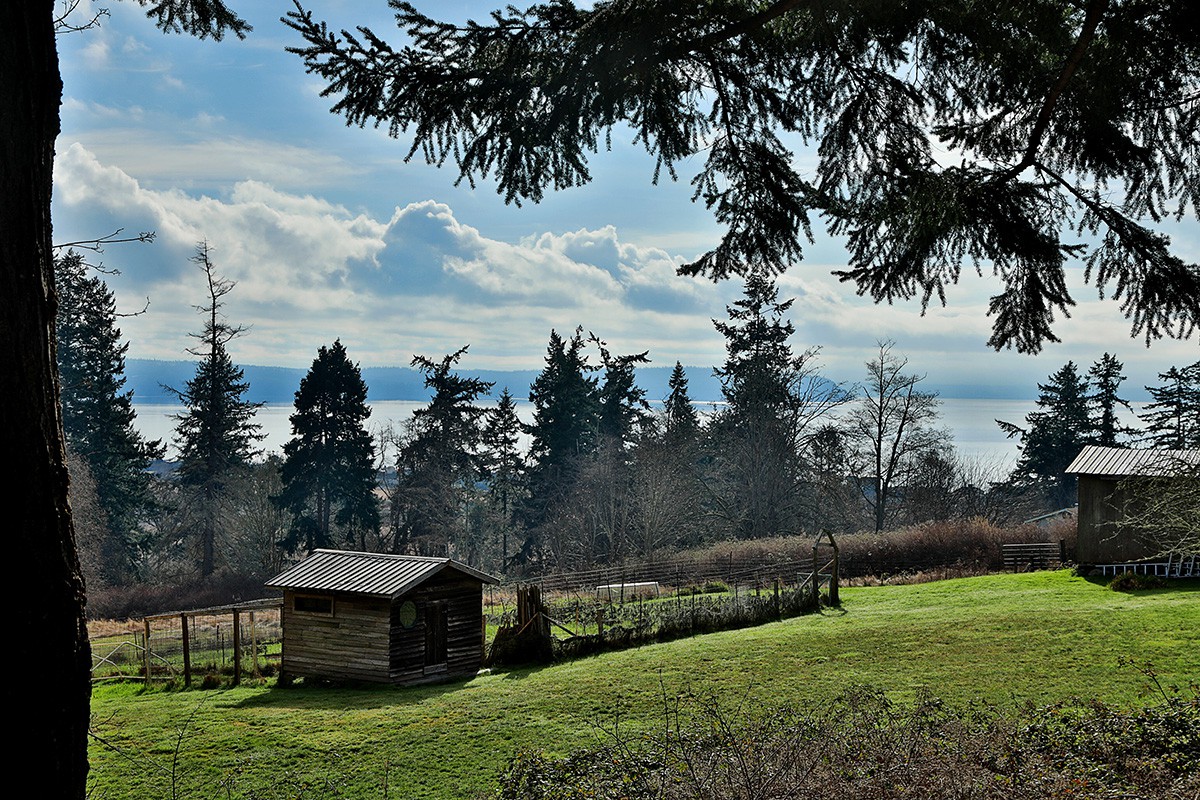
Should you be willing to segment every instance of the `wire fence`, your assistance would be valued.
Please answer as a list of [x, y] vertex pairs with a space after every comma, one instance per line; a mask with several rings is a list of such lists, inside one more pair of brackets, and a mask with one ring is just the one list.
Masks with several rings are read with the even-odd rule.
[[790, 560], [724, 571], [721, 577], [733, 577], [730, 582], [693, 569], [684, 574], [683, 569], [691, 562], [674, 562], [676, 585], [668, 585], [649, 577], [668, 574], [661, 565], [640, 565], [640, 571], [611, 568], [556, 574], [551, 580], [516, 588], [513, 594], [503, 590], [485, 595], [485, 616], [489, 630], [494, 632], [489, 653], [490, 664], [515, 664], [554, 658], [570, 658], [717, 631], [741, 628], [815, 611], [821, 606], [824, 587], [826, 603], [838, 604], [838, 559], [836, 543], [831, 539], [818, 543], [812, 559]]
[[93, 681], [109, 680], [180, 681], [189, 685], [196, 679], [203, 685], [218, 685], [225, 682], [238, 683], [242, 677], [265, 677], [277, 673], [282, 652], [282, 633], [280, 621], [281, 600], [272, 599], [212, 608], [177, 612], [150, 616], [119, 631], [107, 631], [90, 637]]

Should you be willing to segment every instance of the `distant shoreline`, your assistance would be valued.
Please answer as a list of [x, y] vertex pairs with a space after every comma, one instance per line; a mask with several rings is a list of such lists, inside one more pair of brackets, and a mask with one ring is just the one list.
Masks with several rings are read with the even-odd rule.
[[[194, 373], [196, 363], [189, 361], [165, 361], [131, 358], [126, 361], [126, 390], [132, 390], [137, 404], [175, 404], [176, 398], [166, 387], [181, 389]], [[370, 402], [423, 402], [429, 399], [421, 373], [409, 367], [362, 367]], [[290, 403], [307, 369], [275, 366], [242, 365], [249, 388], [246, 398], [252, 402]], [[992, 400], [1033, 401], [1036, 397], [1036, 385], [982, 384], [938, 384], [929, 381], [921, 386], [947, 400]], [[494, 383], [494, 397], [505, 387], [519, 400], [527, 397], [528, 390], [539, 370], [474, 370], [465, 366], [460, 373]], [[713, 374], [713, 367], [685, 366], [689, 384], [689, 394], [696, 403], [720, 402], [722, 398], [720, 382]], [[673, 366], [647, 366], [637, 370], [638, 381], [650, 401], [660, 401], [669, 394], [668, 381]], [[1131, 391], [1127, 399], [1134, 401], [1149, 399]]]

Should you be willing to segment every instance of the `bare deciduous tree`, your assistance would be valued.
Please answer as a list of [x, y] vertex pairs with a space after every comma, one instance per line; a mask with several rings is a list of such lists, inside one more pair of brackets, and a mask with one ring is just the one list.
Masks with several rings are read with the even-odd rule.
[[1116, 524], [1117, 535], [1130, 535], [1144, 544], [1158, 557], [1200, 555], [1200, 463], [1187, 455], [1190, 451], [1166, 451], [1160, 475], [1129, 477], [1119, 484], [1117, 494], [1130, 497], [1131, 501], [1125, 506], [1125, 517]]
[[949, 432], [934, 427], [938, 417], [939, 400], [936, 394], [918, 389], [925, 376], [905, 373], [908, 359], [895, 353], [893, 340], [878, 342], [878, 356], [867, 364], [867, 381], [860, 387], [862, 395], [847, 418], [847, 429], [856, 446], [861, 468], [866, 471], [861, 482], [864, 496], [873, 512], [875, 531], [882, 530], [900, 507], [897, 488], [904, 486], [914, 476], [923, 456], [944, 446], [949, 441]]

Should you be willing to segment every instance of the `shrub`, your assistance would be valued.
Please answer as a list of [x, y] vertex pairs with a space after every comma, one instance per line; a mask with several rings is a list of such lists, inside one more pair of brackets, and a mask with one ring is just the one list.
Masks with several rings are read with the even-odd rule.
[[1164, 578], [1157, 576], [1130, 572], [1126, 572], [1116, 576], [1108, 583], [1108, 587], [1114, 591], [1131, 592], [1142, 590], [1165, 588], [1168, 584]]
[[[1001, 544], [1063, 540], [1069, 553], [1074, 550], [1075, 524], [1068, 519], [1045, 528], [1029, 525], [999, 527], [982, 518], [968, 518], [932, 522], [881, 532], [862, 532], [838, 536], [842, 576], [846, 579], [873, 577], [889, 583], [909, 583], [981, 574], [1004, 569]], [[732, 576], [753, 574], [768, 582], [782, 572], [811, 569], [814, 535], [806, 533], [787, 537], [720, 543], [674, 556], [695, 561], [690, 576]], [[747, 579], [739, 577], [738, 581], [744, 585]]]
[[825, 708], [782, 708], [760, 716], [730, 714], [715, 701], [694, 698], [668, 704], [661, 729], [640, 735], [616, 728], [605, 730], [604, 745], [559, 759], [526, 752], [515, 758], [502, 776], [497, 796], [500, 800], [602, 797], [667, 800], [702, 797], [712, 800], [818, 796], [944, 800], [1048, 800], [1061, 797], [1141, 800], [1196, 797], [1200, 789], [1200, 700], [1169, 697], [1161, 704], [1131, 711], [1118, 710], [1100, 703], [1079, 703], [1021, 709], [1014, 720], [988, 705], [956, 710], [927, 695], [908, 707], [895, 704], [881, 691], [857, 687]]
[[262, 576], [232, 573], [218, 573], [205, 580], [176, 585], [135, 584], [121, 587], [110, 586], [98, 587], [88, 592], [87, 612], [89, 619], [127, 619], [186, 609], [206, 608], [265, 597], [271, 594], [264, 588]]

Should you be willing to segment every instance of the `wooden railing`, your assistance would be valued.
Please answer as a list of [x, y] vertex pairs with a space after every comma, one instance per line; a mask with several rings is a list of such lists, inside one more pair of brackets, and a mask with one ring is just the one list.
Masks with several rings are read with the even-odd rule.
[[1049, 569], [1061, 566], [1065, 561], [1065, 544], [1062, 540], [1058, 542], [1049, 542], [1002, 544], [1002, 553], [1005, 569], [1016, 572], [1024, 570]]

